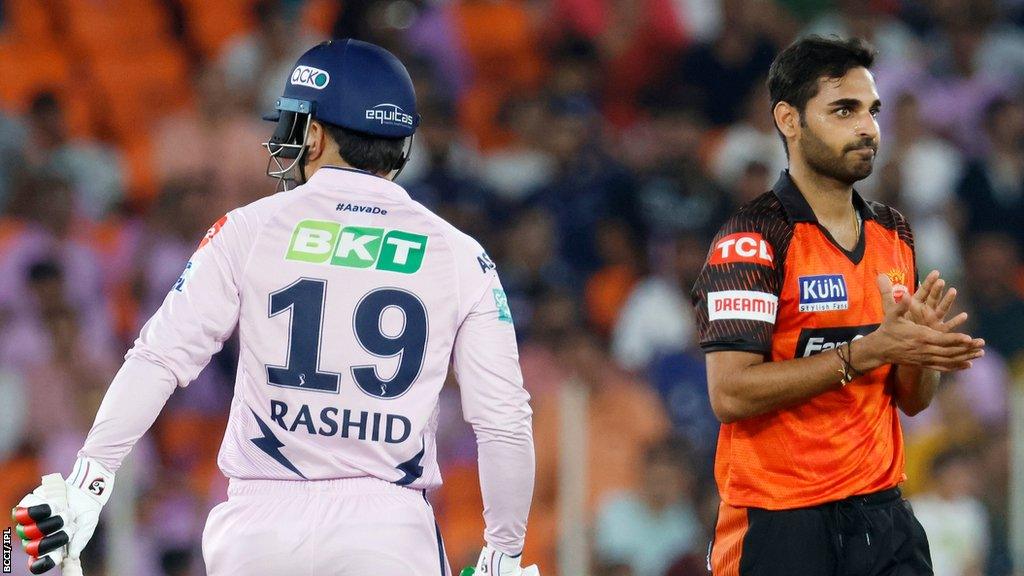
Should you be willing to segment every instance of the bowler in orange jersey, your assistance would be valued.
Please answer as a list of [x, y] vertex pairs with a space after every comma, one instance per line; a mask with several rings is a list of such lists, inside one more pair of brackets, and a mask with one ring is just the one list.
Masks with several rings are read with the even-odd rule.
[[941, 372], [966, 369], [983, 353], [984, 342], [957, 331], [966, 319], [964, 312], [947, 319], [957, 293], [934, 270], [919, 284], [916, 271], [913, 234], [907, 220], [892, 207], [863, 199], [852, 186], [871, 174], [880, 139], [877, 117], [881, 104], [870, 69], [875, 55], [863, 40], [806, 36], [778, 54], [768, 78], [772, 114], [790, 162], [772, 190], [742, 207], [718, 232], [693, 292], [702, 347], [706, 353], [710, 401], [721, 424], [714, 471], [722, 499], [710, 560], [714, 576], [833, 576], [932, 575], [927, 537], [897, 487], [904, 478], [904, 450], [898, 410], [912, 416], [929, 406]]

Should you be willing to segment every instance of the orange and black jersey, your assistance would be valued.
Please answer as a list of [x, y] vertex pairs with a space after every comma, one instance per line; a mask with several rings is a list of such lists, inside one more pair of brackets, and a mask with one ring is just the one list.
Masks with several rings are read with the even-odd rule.
[[[809, 205], [785, 171], [772, 190], [744, 206], [726, 223], [715, 238], [692, 294], [698, 318], [701, 346], [706, 352], [733, 350], [763, 353], [768, 361], [783, 361], [825, 352], [874, 330], [884, 319], [875, 277], [885, 272], [897, 286], [916, 286], [913, 238], [907, 222], [899, 212], [880, 203], [864, 201], [855, 191], [852, 200], [864, 224], [854, 250], [844, 250], [817, 221]], [[783, 509], [803, 507], [894, 487], [904, 478], [902, 434], [891, 390], [893, 366], [882, 366], [843, 388], [819, 395], [799, 405], [721, 426], [714, 470], [722, 498], [732, 506]]]

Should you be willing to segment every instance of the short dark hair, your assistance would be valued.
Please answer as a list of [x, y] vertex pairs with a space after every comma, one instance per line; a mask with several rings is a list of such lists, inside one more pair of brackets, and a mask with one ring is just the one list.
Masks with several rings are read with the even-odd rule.
[[337, 143], [340, 155], [344, 161], [354, 168], [377, 174], [387, 174], [400, 167], [404, 158], [405, 138], [384, 138], [355, 131], [336, 125], [320, 122], [329, 136]]
[[1015, 100], [1006, 96], [1000, 95], [995, 97], [987, 103], [983, 111], [984, 125], [987, 130], [992, 131], [996, 126], [998, 116], [1008, 109], [1018, 104]]
[[38, 116], [62, 111], [62, 106], [57, 96], [53, 91], [47, 90], [43, 90], [36, 94], [32, 99], [29, 108], [31, 115]]
[[645, 450], [643, 458], [646, 465], [650, 465], [658, 463], [673, 463], [680, 466], [690, 466], [693, 462], [694, 458], [693, 449], [689, 441], [682, 437], [671, 435], [667, 437], [656, 441], [648, 445]]
[[27, 270], [28, 281], [33, 284], [53, 280], [62, 281], [64, 276], [62, 267], [56, 260], [46, 259], [32, 263]]
[[777, 55], [770, 67], [767, 83], [771, 102], [770, 113], [774, 114], [776, 104], [786, 102], [798, 110], [801, 117], [808, 101], [818, 94], [820, 77], [840, 78], [853, 68], [859, 67], [870, 68], [874, 61], [876, 53], [873, 47], [861, 38], [842, 39], [837, 36], [824, 37], [816, 35], [808, 35], [797, 40]]
[[929, 467], [930, 474], [933, 478], [938, 476], [944, 472], [950, 467], [956, 464], [967, 462], [975, 461], [979, 456], [977, 449], [973, 446], [969, 445], [955, 445], [941, 451], [932, 458]]

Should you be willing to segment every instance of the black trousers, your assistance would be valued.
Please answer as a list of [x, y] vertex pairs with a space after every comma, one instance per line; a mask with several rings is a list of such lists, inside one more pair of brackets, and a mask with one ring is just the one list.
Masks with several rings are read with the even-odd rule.
[[[742, 538], [731, 538], [735, 544], [733, 553], [717, 554], [712, 550], [714, 576], [852, 576], [931, 576], [933, 572], [926, 534], [897, 487], [889, 490], [806, 508], [776, 511], [753, 508], [731, 509], [731, 515], [745, 510], [746, 520]], [[715, 544], [722, 533], [722, 516]]]

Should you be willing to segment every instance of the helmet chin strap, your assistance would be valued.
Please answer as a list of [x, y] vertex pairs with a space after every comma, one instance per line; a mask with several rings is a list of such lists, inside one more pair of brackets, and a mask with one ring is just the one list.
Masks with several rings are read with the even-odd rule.
[[[304, 153], [302, 156], [297, 168], [300, 176], [302, 181], [298, 181], [299, 185], [305, 184], [308, 180], [305, 170], [308, 159], [308, 155]], [[308, 151], [308, 145], [304, 149]]]
[[407, 164], [411, 156], [413, 141], [416, 134], [412, 134], [408, 138], [404, 153], [396, 168], [393, 170], [393, 174], [389, 179], [395, 181], [407, 165]]

